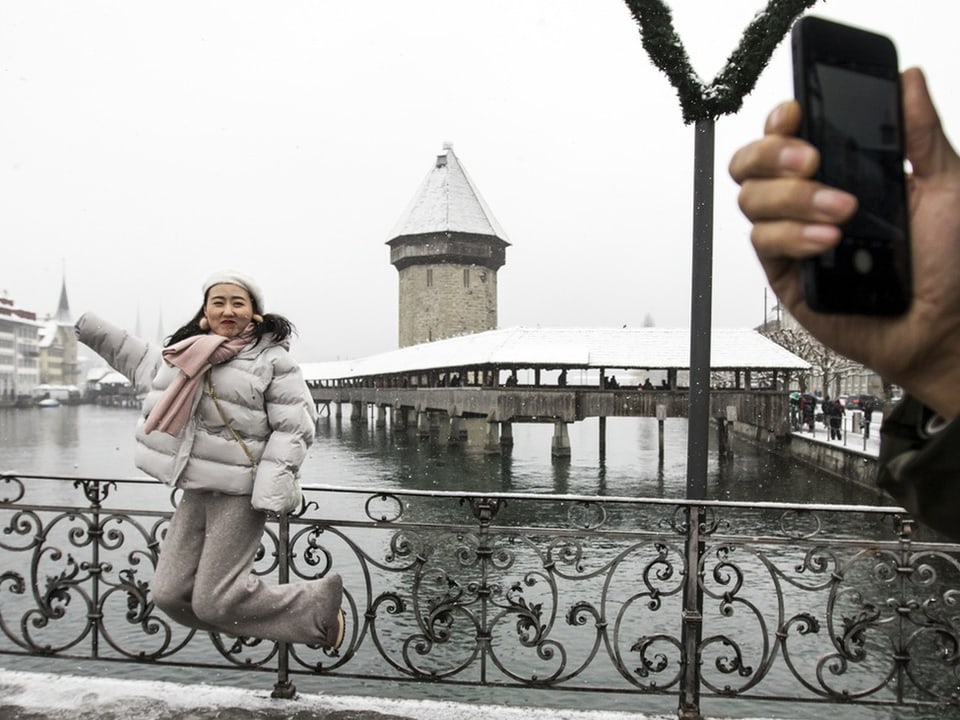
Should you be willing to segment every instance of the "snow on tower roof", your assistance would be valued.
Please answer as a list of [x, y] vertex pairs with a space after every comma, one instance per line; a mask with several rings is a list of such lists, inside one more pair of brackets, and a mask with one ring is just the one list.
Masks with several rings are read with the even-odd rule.
[[440, 232], [458, 232], [495, 236], [506, 242], [507, 237], [454, 152], [452, 143], [445, 143], [443, 150], [391, 233], [389, 238]]

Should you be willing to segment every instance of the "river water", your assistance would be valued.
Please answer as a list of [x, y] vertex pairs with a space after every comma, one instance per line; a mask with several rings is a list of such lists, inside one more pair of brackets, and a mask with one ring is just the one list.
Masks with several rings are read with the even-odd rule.
[[[453, 490], [675, 498], [685, 496], [687, 421], [669, 418], [665, 424], [663, 459], [658, 449], [658, 425], [656, 419], [612, 418], [607, 420], [605, 452], [600, 456], [599, 423], [594, 419], [570, 426], [571, 459], [559, 461], [550, 458], [552, 425], [515, 424], [513, 449], [498, 457], [460, 453], [371, 426], [326, 418], [320, 421], [317, 438], [302, 469], [302, 482], [390, 489]], [[0, 409], [0, 471], [105, 478], [142, 478], [133, 464], [133, 428], [138, 410], [85, 405], [50, 409]], [[720, 462], [712, 446], [708, 469], [708, 495], [711, 499], [879, 505], [880, 498], [876, 493], [815, 472], [799, 463], [741, 446], [731, 461]], [[876, 718], [909, 717], [886, 709], [850, 708], [845, 718]], [[799, 708], [788, 717], [818, 717], [815, 708]], [[586, 698], [583, 707], [604, 707], [604, 698]], [[149, 668], [130, 666], [145, 677], [151, 677]], [[185, 681], [211, 681], [207, 674]], [[484, 696], [454, 698], [490, 701]], [[446, 688], [435, 687], [431, 693], [447, 692]], [[236, 674], [228, 674], [227, 680], [237, 682]], [[15, 669], [26, 669], [18, 658]], [[28, 669], [51, 669], [49, 665]]]
[[[658, 423], [651, 418], [611, 418], [607, 420], [605, 452], [601, 458], [598, 421], [594, 418], [570, 425], [571, 458], [558, 461], [551, 458], [552, 424], [514, 424], [514, 449], [498, 457], [457, 453], [364, 424], [356, 426], [324, 417], [302, 469], [302, 482], [381, 488], [464, 490], [495, 492], [527, 492], [667, 498], [685, 497], [687, 425], [684, 419], [665, 420], [663, 460], [658, 449]], [[44, 409], [0, 409], [0, 469], [27, 473], [109, 478], [143, 477], [133, 464], [133, 429], [138, 410], [84, 405]], [[708, 469], [708, 495], [709, 499], [860, 504], [878, 504], [878, 494], [817, 473], [797, 462], [741, 447], [730, 462], [719, 462], [712, 438]]]

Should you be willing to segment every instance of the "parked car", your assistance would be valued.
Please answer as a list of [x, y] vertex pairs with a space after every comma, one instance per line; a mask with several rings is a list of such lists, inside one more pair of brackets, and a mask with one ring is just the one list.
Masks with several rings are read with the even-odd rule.
[[882, 409], [883, 403], [883, 399], [877, 396], [869, 394], [848, 395], [845, 406], [846, 411], [863, 411], [865, 404], [869, 402], [871, 404], [874, 411]]

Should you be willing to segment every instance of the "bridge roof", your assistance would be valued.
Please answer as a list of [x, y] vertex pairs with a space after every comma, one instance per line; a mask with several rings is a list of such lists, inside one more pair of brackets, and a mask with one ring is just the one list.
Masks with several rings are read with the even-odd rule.
[[[421, 371], [487, 366], [529, 368], [689, 369], [690, 331], [685, 329], [639, 328], [608, 329], [596, 328], [569, 328], [553, 329], [517, 327], [508, 329], [499, 329], [426, 343], [352, 360], [300, 364], [307, 380], [330, 380]], [[713, 329], [711, 337], [711, 367], [716, 370], [750, 369], [755, 370], [806, 370], [810, 364], [752, 329]]]

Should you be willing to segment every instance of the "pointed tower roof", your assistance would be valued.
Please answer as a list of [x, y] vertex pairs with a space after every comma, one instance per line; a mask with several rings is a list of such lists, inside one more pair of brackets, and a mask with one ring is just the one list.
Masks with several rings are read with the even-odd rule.
[[391, 233], [390, 238], [445, 232], [454, 232], [493, 236], [507, 242], [507, 237], [457, 157], [454, 153], [452, 143], [444, 143], [443, 149], [412, 200]]
[[56, 322], [63, 324], [72, 324], [71, 315], [67, 295], [65, 274], [65, 270], [62, 279], [62, 284], [56, 317]]

